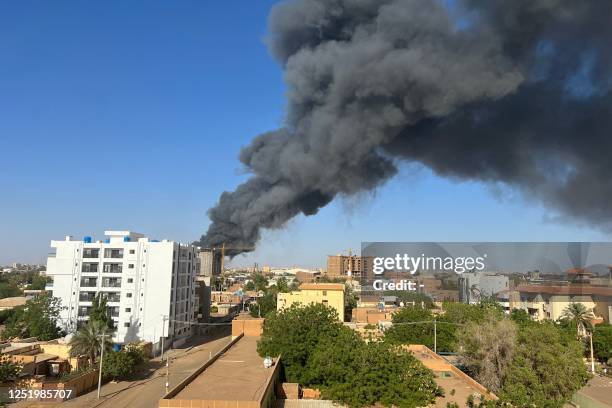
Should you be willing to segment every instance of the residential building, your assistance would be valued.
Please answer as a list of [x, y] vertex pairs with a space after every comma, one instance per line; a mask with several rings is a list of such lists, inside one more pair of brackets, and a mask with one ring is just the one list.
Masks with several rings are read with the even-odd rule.
[[344, 284], [338, 284], [321, 283], [317, 284], [304, 284], [300, 285], [299, 290], [287, 293], [279, 293], [277, 296], [277, 310], [281, 310], [289, 307], [294, 304], [299, 304], [306, 305], [314, 303], [319, 303], [330, 307], [336, 310], [340, 321], [344, 321], [345, 305], [344, 292], [345, 288]]
[[198, 251], [196, 247], [167, 240], [159, 241], [150, 239], [140, 234], [127, 231], [105, 231], [106, 240], [94, 242], [89, 236], [79, 241], [68, 236], [64, 241], [52, 241], [51, 246], [56, 252], [48, 257], [47, 272], [52, 281], [46, 289], [61, 300], [62, 309], [58, 323], [68, 333], [74, 332], [88, 320], [94, 297], [102, 293], [108, 301], [108, 312], [116, 329], [113, 339], [117, 344], [142, 340], [151, 342], [157, 350], [163, 336], [168, 346], [172, 342], [181, 343], [192, 334], [197, 315], [198, 301], [195, 291], [199, 265]]
[[350, 255], [330, 255], [327, 259], [327, 275], [329, 278], [350, 277], [361, 281], [365, 280], [369, 281], [373, 279], [373, 257], [364, 257], [348, 254]]
[[200, 276], [206, 277], [217, 276], [221, 275], [222, 255], [220, 250], [208, 248], [200, 248], [199, 255], [201, 268], [200, 271]]
[[571, 303], [581, 303], [588, 309], [592, 309], [598, 322], [612, 323], [612, 285], [594, 285], [590, 283], [591, 273], [580, 269], [574, 269], [567, 272], [567, 280], [555, 282], [548, 281], [537, 284], [520, 285], [513, 290], [509, 300], [511, 308], [525, 310], [536, 320], [542, 320], [546, 319], [557, 320], [562, 317], [564, 309]]
[[483, 298], [493, 297], [500, 292], [509, 289], [509, 280], [508, 276], [493, 272], [466, 272], [459, 275], [458, 281], [459, 291], [459, 301], [470, 304], [477, 303]]

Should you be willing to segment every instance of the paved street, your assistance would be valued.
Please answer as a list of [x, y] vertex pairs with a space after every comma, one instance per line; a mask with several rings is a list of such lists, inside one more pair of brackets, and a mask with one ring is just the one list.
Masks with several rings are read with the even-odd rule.
[[[104, 407], [121, 408], [125, 407], [136, 408], [148, 408], [157, 407], [158, 402], [165, 393], [165, 378], [166, 370], [158, 358], [154, 358], [136, 374], [135, 381], [125, 381], [114, 383], [107, 383], [101, 387], [101, 399], [97, 400], [97, 390], [60, 404], [62, 408], [85, 408]], [[219, 326], [216, 331], [206, 337], [196, 337], [179, 349], [169, 351], [170, 361], [169, 376], [171, 388], [186, 377], [198, 367], [208, 360], [210, 356], [219, 350], [231, 340], [231, 328], [227, 326]], [[28, 402], [14, 403], [11, 407], [20, 408], [40, 406], [40, 403]], [[44, 407], [53, 406], [45, 403]]]

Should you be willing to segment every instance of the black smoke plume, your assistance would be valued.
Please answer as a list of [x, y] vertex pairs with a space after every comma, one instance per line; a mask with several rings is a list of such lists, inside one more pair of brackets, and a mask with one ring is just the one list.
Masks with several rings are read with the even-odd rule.
[[288, 89], [287, 115], [284, 128], [258, 136], [240, 152], [240, 160], [253, 175], [233, 192], [224, 192], [209, 213], [212, 223], [201, 241], [205, 245], [229, 244], [234, 247], [251, 247], [259, 240], [261, 228], [279, 228], [297, 214], [312, 215], [336, 197], [374, 189], [396, 174], [396, 163], [401, 160], [423, 163], [439, 175], [508, 185], [548, 205], [569, 218], [609, 227], [612, 221], [612, 1], [606, 0], [298, 0], [282, 2], [273, 8], [269, 20], [269, 48], [282, 65]]

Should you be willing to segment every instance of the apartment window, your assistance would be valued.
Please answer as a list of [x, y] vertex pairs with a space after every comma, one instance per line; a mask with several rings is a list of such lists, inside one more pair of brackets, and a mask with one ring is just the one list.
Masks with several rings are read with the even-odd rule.
[[121, 278], [110, 278], [106, 277], [102, 279], [102, 286], [105, 287], [121, 287]]
[[122, 271], [122, 266], [124, 265], [117, 263], [104, 263], [103, 270], [104, 273], [121, 273]]
[[132, 293], [127, 293], [126, 296], [128, 298], [132, 298]]
[[129, 252], [129, 254], [135, 254], [135, 250], [134, 249], [130, 249]]
[[130, 323], [129, 322], [125, 322], [124, 325], [124, 327], [130, 327]]
[[133, 279], [132, 278], [128, 278], [127, 281], [127, 283], [133, 283]]
[[78, 309], [78, 316], [80, 317], [84, 317], [89, 316], [89, 315], [91, 311], [92, 307], [88, 306], [80, 306]]
[[129, 264], [128, 267], [130, 269], [134, 269], [134, 264]]
[[81, 278], [80, 285], [82, 287], [96, 287], [97, 285], [97, 278]]
[[120, 293], [118, 292], [108, 292], [106, 296], [108, 302], [120, 302]]
[[123, 258], [123, 249], [118, 249], [108, 248], [104, 250], [104, 257], [107, 258]]
[[99, 256], [99, 249], [95, 248], [85, 248], [83, 252], [83, 258], [98, 258]]
[[323, 305], [327, 306], [328, 304], [328, 300], [324, 300], [322, 301]]
[[322, 294], [324, 295], [322, 296], [327, 296], [327, 291], [325, 290], [323, 290]]
[[131, 308], [125, 308], [125, 312], [128, 313], [132, 312], [131, 311]]
[[97, 273], [98, 271], [98, 263], [84, 263], [83, 262], [81, 271], [85, 273]]
[[119, 315], [119, 307], [110, 307], [108, 308], [107, 309], [107, 315], [110, 317], [118, 317]]
[[86, 302], [92, 301], [95, 297], [96, 296], [96, 292], [80, 292], [79, 295], [79, 301]]

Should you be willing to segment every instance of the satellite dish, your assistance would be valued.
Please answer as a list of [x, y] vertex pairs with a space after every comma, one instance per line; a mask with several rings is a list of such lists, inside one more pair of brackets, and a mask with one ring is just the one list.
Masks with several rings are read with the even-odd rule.
[[263, 363], [265, 368], [269, 368], [272, 367], [273, 363], [273, 361], [271, 357], [268, 356], [264, 358], [264, 362]]

